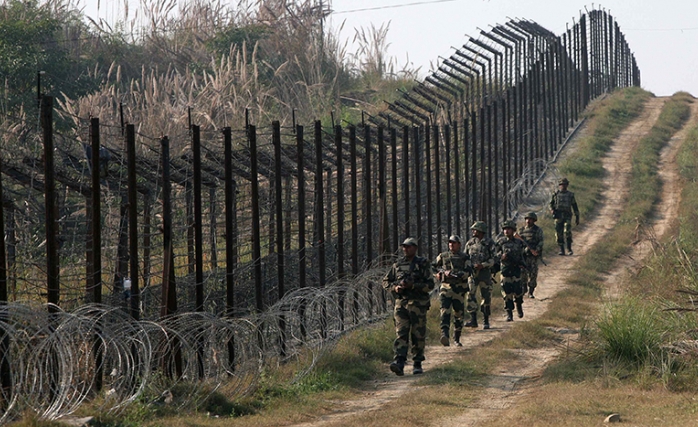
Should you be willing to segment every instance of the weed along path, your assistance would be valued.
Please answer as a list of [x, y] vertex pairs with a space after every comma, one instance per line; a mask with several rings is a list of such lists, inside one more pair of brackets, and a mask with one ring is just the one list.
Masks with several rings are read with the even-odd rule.
[[[464, 329], [463, 347], [427, 346], [424, 368], [426, 377], [430, 370], [463, 355], [466, 350], [475, 348], [494, 339], [518, 324], [538, 317], [545, 313], [556, 294], [568, 286], [567, 281], [578, 260], [617, 223], [627, 195], [627, 184], [630, 176], [632, 156], [641, 138], [648, 133], [657, 120], [667, 98], [650, 98], [639, 117], [628, 126], [613, 143], [611, 150], [603, 160], [603, 166], [607, 173], [604, 179], [604, 191], [594, 217], [588, 220], [581, 218], [582, 225], [575, 228], [574, 255], [562, 257], [556, 255], [546, 258], [547, 266], [540, 267], [539, 284], [535, 299], [524, 299], [525, 318], [508, 323], [501, 317], [494, 316], [491, 330]], [[502, 414], [532, 387], [547, 365], [558, 355], [560, 348], [515, 349], [517, 356], [499, 367], [496, 375], [490, 377], [476, 398], [464, 407], [453, 408], [450, 418], [437, 417], [431, 425], [446, 426], [472, 426]], [[370, 413], [399, 403], [415, 392], [440, 393], [432, 387], [418, 385], [417, 380], [421, 377], [410, 375], [411, 367], [407, 366], [405, 377], [396, 377], [386, 369], [385, 375], [369, 386], [357, 399], [327, 402], [330, 412], [315, 418], [311, 421], [293, 425], [309, 427], [351, 425], [379, 425], [380, 416], [371, 424]], [[676, 134], [662, 154], [660, 169], [664, 187], [654, 223], [644, 229], [654, 231], [650, 234], [659, 237], [669, 229], [670, 219], [676, 217], [679, 198], [678, 174], [674, 160], [679, 146], [687, 129], [698, 122], [698, 101], [692, 105], [692, 117], [680, 132]], [[616, 282], [617, 274], [635, 266], [651, 249], [651, 243], [636, 244], [631, 255], [621, 260], [609, 275], [608, 283]], [[556, 186], [557, 177], [549, 174], [540, 184], [550, 194]], [[577, 332], [558, 328], [556, 331], [572, 341]], [[546, 235], [546, 245], [555, 245], [554, 236]], [[575, 139], [564, 150], [574, 150]], [[501, 304], [501, 299], [494, 295], [493, 304]], [[545, 210], [544, 206], [536, 206], [537, 211]], [[429, 425], [426, 419], [418, 425]]]

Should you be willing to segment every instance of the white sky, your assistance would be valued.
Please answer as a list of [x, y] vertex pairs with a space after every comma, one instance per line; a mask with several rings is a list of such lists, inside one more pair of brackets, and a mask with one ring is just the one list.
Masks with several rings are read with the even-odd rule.
[[[376, 27], [389, 23], [388, 42], [390, 55], [395, 57], [399, 66], [404, 65], [408, 58], [411, 65], [421, 67], [421, 77], [425, 76], [439, 57], [449, 57], [453, 52], [452, 46], [461, 47], [467, 40], [466, 34], [476, 38], [482, 28], [488, 32], [490, 25], [505, 24], [510, 18], [525, 18], [536, 22], [556, 34], [561, 34], [583, 10], [599, 3], [586, 3], [569, 0], [332, 0], [332, 9], [336, 12], [330, 17], [329, 26], [337, 29], [343, 23], [342, 38], [353, 39], [355, 28], [367, 28], [372, 24]], [[670, 95], [681, 89], [698, 96], [698, 0], [607, 0], [599, 4], [615, 17], [635, 56], [642, 76], [642, 87], [660, 96]], [[113, 18], [115, 11], [122, 11], [124, 2], [138, 4], [138, 0], [101, 0], [100, 14], [108, 18]], [[86, 0], [85, 14], [95, 17], [97, 13], [96, 0]], [[238, 0], [230, 0], [231, 5]], [[373, 10], [358, 10], [380, 8]]]

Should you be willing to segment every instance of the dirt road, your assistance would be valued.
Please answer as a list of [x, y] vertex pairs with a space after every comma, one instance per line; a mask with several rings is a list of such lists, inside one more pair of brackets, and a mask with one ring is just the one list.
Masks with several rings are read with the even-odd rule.
[[[606, 172], [601, 205], [593, 219], [586, 221], [574, 229], [574, 256], [555, 256], [547, 260], [548, 266], [540, 269], [537, 299], [525, 299], [525, 317], [523, 321], [535, 319], [545, 312], [555, 295], [567, 286], [567, 279], [579, 256], [583, 255], [613, 227], [619, 218], [627, 192], [623, 191], [630, 176], [631, 160], [639, 140], [649, 131], [656, 121], [666, 98], [651, 98], [646, 105], [641, 116], [631, 123], [614, 142], [610, 152], [602, 161]], [[491, 380], [477, 400], [468, 406], [465, 411], [451, 418], [438, 420], [438, 426], [475, 426], [480, 421], [500, 414], [516, 402], [531, 384], [523, 388], [524, 380], [538, 377], [545, 367], [558, 353], [553, 349], [517, 350], [520, 354], [515, 363], [502, 368]], [[607, 298], [614, 298], [619, 292], [616, 284], [621, 283], [622, 275], [638, 268], [642, 260], [652, 250], [652, 242], [668, 231], [678, 209], [680, 192], [675, 158], [678, 148], [688, 129], [698, 123], [698, 102], [692, 105], [692, 118], [662, 152], [660, 168], [664, 188], [652, 223], [644, 228], [630, 254], [622, 259], [606, 279], [608, 285]], [[375, 386], [375, 390], [365, 392], [363, 396], [355, 400], [333, 402], [335, 411], [310, 422], [296, 425], [308, 427], [340, 425], [354, 416], [379, 409], [414, 388], [415, 376], [396, 377], [387, 372]], [[510, 328], [512, 324], [495, 318], [490, 330], [467, 330], [463, 340], [464, 347], [429, 346], [426, 351], [425, 371], [447, 362], [460, 352], [491, 340]], [[549, 196], [556, 187], [556, 176], [549, 174], [541, 183], [536, 193]], [[544, 210], [545, 198], [538, 197], [538, 206], [528, 206], [539, 211]], [[547, 245], [554, 244], [554, 236], [546, 236]], [[573, 140], [564, 150], [570, 151], [575, 149]], [[585, 130], [581, 128], [578, 138], [584, 135]], [[567, 334], [576, 332], [561, 330]]]

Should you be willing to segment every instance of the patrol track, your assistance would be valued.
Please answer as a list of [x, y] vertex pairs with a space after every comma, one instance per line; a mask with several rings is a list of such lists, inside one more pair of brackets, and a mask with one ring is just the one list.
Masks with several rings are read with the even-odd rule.
[[[548, 267], [542, 267], [539, 274], [539, 286], [536, 300], [525, 299], [525, 315], [524, 320], [535, 319], [545, 312], [553, 297], [567, 286], [567, 280], [577, 262], [579, 255], [583, 255], [609, 232], [618, 220], [628, 192], [617, 191], [625, 187], [630, 175], [632, 155], [640, 139], [645, 136], [656, 122], [666, 98], [650, 98], [641, 115], [628, 126], [614, 142], [609, 152], [602, 162], [607, 173], [599, 209], [593, 219], [575, 228], [574, 257], [553, 257], [547, 260]], [[559, 349], [536, 349], [532, 350], [517, 350], [516, 362], [502, 367], [484, 388], [478, 399], [470, 404], [462, 413], [450, 418], [440, 418], [434, 421], [433, 426], [475, 426], [480, 421], [505, 415], [506, 411], [533, 386], [547, 364], [557, 356]], [[352, 418], [377, 410], [407, 394], [416, 390], [416, 377], [408, 374], [411, 370], [408, 365], [405, 377], [397, 377], [387, 372], [356, 400], [328, 402], [328, 413], [315, 420], [296, 426], [313, 427], [351, 424]], [[669, 229], [669, 219], [676, 216], [679, 192], [676, 182], [678, 176], [674, 162], [675, 155], [686, 131], [698, 121], [698, 102], [692, 105], [692, 117], [680, 132], [676, 134], [662, 153], [660, 169], [664, 187], [654, 223], [647, 235], [659, 237]], [[426, 350], [425, 375], [436, 366], [446, 363], [454, 356], [490, 341], [512, 327], [517, 322], [509, 323], [494, 317], [490, 331], [464, 329], [463, 347], [428, 346]], [[651, 251], [651, 243], [636, 244], [630, 256], [626, 258], [608, 275], [607, 283], [615, 283], [619, 275], [635, 267]], [[557, 177], [550, 173], [540, 184], [543, 193], [550, 194], [555, 187]], [[569, 152], [575, 150], [575, 141], [584, 136], [587, 130], [583, 127], [578, 135], [564, 151]], [[576, 331], [555, 330], [569, 340], [576, 339]], [[533, 210], [543, 210], [545, 206], [537, 205]], [[546, 236], [549, 245], [554, 236]], [[368, 417], [361, 417], [362, 423], [366, 423]]]

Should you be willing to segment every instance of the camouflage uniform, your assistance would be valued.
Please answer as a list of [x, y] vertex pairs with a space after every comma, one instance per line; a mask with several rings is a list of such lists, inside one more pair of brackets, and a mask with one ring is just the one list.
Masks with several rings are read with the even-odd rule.
[[463, 252], [459, 250], [455, 253], [449, 250], [438, 255], [434, 264], [436, 269], [444, 274], [448, 273], [441, 282], [439, 294], [441, 309], [441, 327], [442, 333], [448, 338], [451, 321], [451, 311], [453, 311], [454, 325], [454, 341], [459, 345], [465, 310], [465, 295], [468, 290], [468, 279], [472, 270], [472, 266], [469, 256]]
[[[560, 248], [560, 254], [564, 256], [564, 245], [567, 244], [567, 249], [572, 255], [572, 234], [571, 230], [572, 226], [571, 222], [573, 211], [576, 218], [576, 223], [579, 224], [579, 212], [576, 200], [573, 192], [565, 190], [557, 190], [552, 196], [549, 207], [552, 212], [555, 219], [555, 226], [557, 243]], [[566, 185], [570, 182], [565, 178], [558, 181], [560, 185]]]
[[[424, 354], [426, 331], [426, 315], [430, 305], [430, 292], [434, 287], [433, 271], [431, 265], [426, 258], [415, 255], [411, 261], [402, 255], [383, 278], [383, 288], [391, 292], [395, 299], [394, 314], [396, 333], [396, 339], [393, 346], [396, 361], [403, 364], [407, 358], [408, 344], [411, 340], [411, 350], [413, 357], [413, 361], [420, 365], [424, 358]], [[403, 280], [412, 281], [412, 288], [404, 290], [397, 294], [394, 290], [394, 286]]]
[[[497, 257], [500, 258], [501, 269], [500, 273], [501, 277], [502, 294], [505, 302], [505, 309], [507, 313], [507, 321], [513, 321], [513, 311], [515, 303], [519, 318], [523, 316], [523, 295], [521, 282], [522, 268], [524, 265], [524, 252], [526, 245], [523, 240], [515, 237], [502, 236], [496, 243], [496, 247]], [[512, 221], [506, 221], [502, 224], [502, 228], [511, 228], [516, 231], [516, 224]], [[506, 255], [505, 259], [501, 258]]]
[[[522, 293], [525, 294], [528, 292], [529, 296], [532, 297], [537, 286], [538, 266], [538, 261], [540, 258], [543, 250], [544, 236], [542, 228], [533, 223], [532, 227], [525, 226], [518, 229], [518, 233], [521, 237], [528, 245], [524, 252], [524, 260], [527, 270], [523, 270], [522, 281]], [[536, 250], [539, 255], [535, 257], [530, 250]]]
[[494, 241], [490, 238], [486, 236], [481, 239], [474, 236], [466, 242], [464, 249], [465, 254], [469, 256], [473, 267], [478, 264], [484, 266], [480, 269], [473, 272], [469, 279], [469, 288], [467, 306], [471, 319], [466, 325], [469, 326], [477, 326], [477, 316], [478, 304], [476, 295], [479, 288], [481, 299], [480, 310], [485, 317], [485, 324], [488, 326], [487, 320], [491, 312], [491, 294], [493, 285], [490, 268], [494, 266], [494, 258], [495, 252]]

